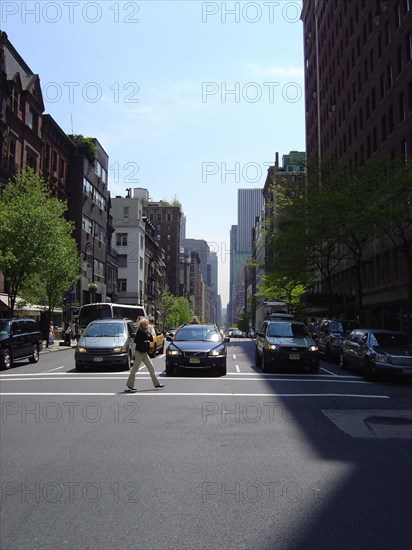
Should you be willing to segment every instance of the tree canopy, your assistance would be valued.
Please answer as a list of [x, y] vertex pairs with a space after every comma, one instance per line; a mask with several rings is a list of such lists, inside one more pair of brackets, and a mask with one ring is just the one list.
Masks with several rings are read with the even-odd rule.
[[66, 204], [50, 195], [50, 190], [43, 178], [29, 169], [20, 173], [8, 183], [0, 199], [0, 268], [4, 274], [8, 289], [10, 312], [13, 316], [17, 295], [34, 302], [46, 305], [51, 311], [62, 302], [63, 293], [76, 282], [79, 275], [80, 262], [75, 241], [71, 236], [73, 226], [64, 219]]

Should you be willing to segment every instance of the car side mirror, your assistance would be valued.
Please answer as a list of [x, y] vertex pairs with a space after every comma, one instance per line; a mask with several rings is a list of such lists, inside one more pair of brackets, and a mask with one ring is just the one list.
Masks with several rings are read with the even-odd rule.
[[169, 341], [173, 341], [173, 338], [170, 336], [166, 336], [166, 340]]

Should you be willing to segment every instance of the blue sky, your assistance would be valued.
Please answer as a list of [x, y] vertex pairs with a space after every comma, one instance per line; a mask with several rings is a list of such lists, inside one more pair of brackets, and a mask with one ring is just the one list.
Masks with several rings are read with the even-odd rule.
[[124, 195], [127, 187], [146, 187], [153, 200], [178, 198], [187, 219], [187, 237], [207, 240], [219, 256], [219, 290], [224, 308], [228, 299], [230, 226], [237, 223], [237, 189], [263, 187], [268, 165], [273, 163], [276, 150], [281, 156], [292, 150], [304, 150], [304, 107], [302, 23], [299, 19], [301, 2], [287, 0], [255, 2], [204, 2], [199, 0], [129, 1], [25, 1], [1, 0], [1, 27], [32, 70], [40, 76], [46, 111], [51, 114], [66, 133], [77, 133], [97, 138], [110, 157], [109, 186], [112, 195]]

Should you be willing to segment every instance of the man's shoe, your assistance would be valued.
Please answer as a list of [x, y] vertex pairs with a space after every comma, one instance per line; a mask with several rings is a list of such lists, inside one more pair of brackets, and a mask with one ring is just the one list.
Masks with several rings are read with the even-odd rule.
[[156, 388], [161, 388], [166, 387], [164, 385], [160, 384], [159, 384], [154, 387]]
[[127, 388], [131, 391], [137, 391], [137, 389], [133, 387], [127, 386]]

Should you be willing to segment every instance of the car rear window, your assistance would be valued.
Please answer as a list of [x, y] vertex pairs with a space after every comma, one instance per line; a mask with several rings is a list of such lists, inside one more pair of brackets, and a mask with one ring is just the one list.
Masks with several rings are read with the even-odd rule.
[[370, 341], [372, 346], [389, 347], [407, 346], [409, 343], [408, 337], [404, 334], [388, 333], [371, 333]]

